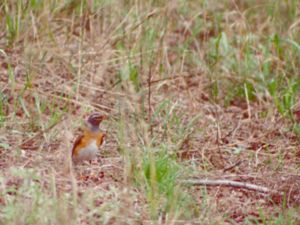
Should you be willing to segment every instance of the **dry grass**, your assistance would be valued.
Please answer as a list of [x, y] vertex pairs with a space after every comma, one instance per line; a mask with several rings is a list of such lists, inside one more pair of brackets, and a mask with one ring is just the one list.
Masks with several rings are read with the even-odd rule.
[[[238, 1], [66, 1], [33, 1], [13, 0], [0, 3], [0, 86], [0, 224], [300, 224], [299, 131], [299, 70], [300, 66], [299, 25], [300, 6], [297, 0], [281, 1], [256, 0]], [[94, 110], [110, 116], [103, 126], [108, 135], [107, 143], [103, 148], [97, 162], [72, 167], [69, 156], [72, 143], [82, 124], [82, 119]], [[277, 191], [284, 192], [284, 196], [263, 194], [257, 192], [229, 187], [188, 187], [180, 184], [180, 180], [188, 178], [228, 179], [261, 185]]]

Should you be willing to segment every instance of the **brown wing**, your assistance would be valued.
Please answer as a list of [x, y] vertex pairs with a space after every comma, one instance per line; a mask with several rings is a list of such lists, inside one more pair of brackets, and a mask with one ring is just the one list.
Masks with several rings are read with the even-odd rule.
[[79, 135], [76, 139], [73, 145], [72, 152], [72, 158], [75, 153], [76, 156], [77, 153], [76, 148], [78, 148], [76, 147], [80, 145], [84, 135]]
[[97, 138], [97, 146], [100, 147], [103, 143], [106, 136], [105, 134], [101, 133], [100, 133]]

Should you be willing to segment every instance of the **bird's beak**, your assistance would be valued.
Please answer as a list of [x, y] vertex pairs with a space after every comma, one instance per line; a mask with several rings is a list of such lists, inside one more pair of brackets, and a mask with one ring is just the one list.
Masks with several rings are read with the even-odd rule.
[[96, 120], [94, 121], [100, 124], [103, 120], [109, 119], [108, 118], [108, 116], [104, 115], [100, 115], [94, 118]]

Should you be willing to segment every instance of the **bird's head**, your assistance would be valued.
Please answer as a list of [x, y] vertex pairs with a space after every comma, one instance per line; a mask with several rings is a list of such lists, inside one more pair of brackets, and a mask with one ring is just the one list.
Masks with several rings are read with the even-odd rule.
[[107, 117], [107, 116], [99, 114], [100, 113], [94, 113], [90, 115], [89, 115], [85, 121], [85, 123], [90, 130], [91, 128], [91, 131], [99, 131], [99, 126], [102, 121], [108, 118]]

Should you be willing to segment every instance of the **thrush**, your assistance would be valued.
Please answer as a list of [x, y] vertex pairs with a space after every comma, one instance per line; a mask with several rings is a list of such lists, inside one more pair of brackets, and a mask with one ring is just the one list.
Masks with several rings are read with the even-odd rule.
[[107, 117], [98, 113], [92, 113], [85, 121], [85, 125], [83, 133], [79, 136], [76, 139], [73, 145], [72, 152], [72, 159], [74, 163], [76, 163], [84, 161], [90, 161], [96, 158], [98, 152], [100, 147], [103, 143], [106, 135], [101, 131], [99, 126], [102, 121], [107, 118]]

